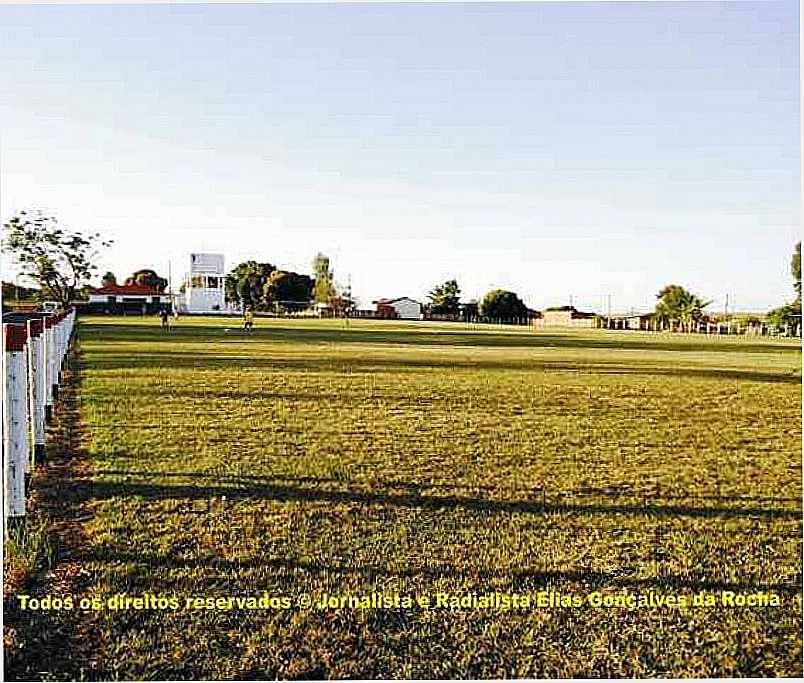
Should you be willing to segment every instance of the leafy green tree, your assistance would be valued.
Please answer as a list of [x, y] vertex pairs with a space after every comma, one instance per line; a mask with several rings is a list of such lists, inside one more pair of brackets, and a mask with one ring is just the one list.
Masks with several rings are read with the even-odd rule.
[[340, 288], [340, 292], [337, 298], [336, 307], [342, 314], [347, 314], [355, 308], [357, 303], [353, 294], [350, 281], [346, 285]]
[[117, 280], [115, 275], [111, 271], [107, 271], [101, 278], [101, 286], [104, 287], [117, 284]]
[[767, 319], [770, 324], [780, 329], [787, 327], [792, 330], [801, 324], [801, 302], [800, 299], [784, 305], [768, 312]]
[[313, 262], [313, 273], [314, 281], [313, 299], [314, 303], [330, 304], [337, 294], [334, 282], [334, 275], [330, 268], [330, 261], [328, 257], [319, 252], [316, 256]]
[[661, 322], [677, 321], [686, 324], [697, 322], [703, 315], [703, 309], [712, 303], [711, 301], [704, 301], [681, 286], [673, 284], [665, 286], [657, 295], [658, 300], [655, 310], [655, 317]]
[[514, 292], [496, 289], [487, 293], [481, 301], [479, 309], [480, 315], [485, 317], [501, 319], [509, 319], [526, 316], [528, 311], [526, 306]]
[[311, 300], [314, 283], [313, 279], [307, 275], [281, 270], [274, 270], [270, 275], [268, 281], [264, 286], [263, 295], [264, 301], [269, 304], [275, 304], [279, 302], [302, 302], [307, 303]]
[[34, 212], [22, 211], [4, 223], [5, 234], [4, 249], [11, 253], [20, 266], [22, 274], [36, 282], [41, 288], [43, 297], [57, 301], [63, 307], [67, 307], [81, 285], [86, 283], [97, 268], [96, 262], [101, 248], [111, 246], [111, 241], [102, 239], [100, 233], [85, 234], [79, 231], [66, 230], [58, 226], [58, 220], [39, 211]]
[[133, 285], [152, 288], [158, 292], [164, 292], [168, 285], [168, 279], [159, 276], [153, 269], [141, 269], [136, 271], [124, 281], [124, 285], [129, 286]]
[[89, 297], [92, 292], [94, 288], [87, 284], [83, 285], [76, 290], [76, 299], [85, 302], [89, 300]]
[[21, 286], [16, 283], [3, 281], [2, 284], [2, 299], [5, 301], [37, 301], [41, 299], [40, 290]]
[[249, 306], [255, 309], [263, 309], [267, 306], [264, 297], [265, 289], [272, 273], [276, 270], [275, 266], [269, 263], [259, 263], [255, 261], [248, 261], [237, 265], [225, 278], [225, 296], [228, 301], [245, 306]]
[[784, 328], [795, 329], [801, 325], [802, 318], [801, 305], [801, 243], [797, 242], [794, 248], [793, 255], [791, 261], [791, 271], [794, 281], [794, 289], [796, 293], [796, 297], [794, 301], [772, 310], [768, 314], [768, 322], [780, 329]]
[[437, 314], [457, 314], [459, 309], [460, 289], [456, 280], [452, 279], [434, 288], [429, 294], [430, 302], [430, 312]]

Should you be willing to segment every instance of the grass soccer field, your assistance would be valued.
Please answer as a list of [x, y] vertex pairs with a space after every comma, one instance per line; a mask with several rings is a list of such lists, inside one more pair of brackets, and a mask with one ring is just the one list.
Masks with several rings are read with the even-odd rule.
[[[8, 616], [21, 646], [7, 656], [10, 677], [166, 679], [667, 676], [802, 675], [801, 352], [797, 343], [781, 340], [588, 331], [553, 331], [424, 323], [260, 319], [251, 337], [237, 329], [238, 321], [206, 318], [183, 319], [166, 335], [154, 319], [84, 318], [79, 327], [80, 352], [71, 447], [80, 460], [57, 489], [74, 522], [62, 528], [50, 569], [36, 577], [29, 593], [177, 598], [180, 607], [13, 612]], [[185, 599], [266, 596], [291, 603], [255, 609]], [[781, 604], [723, 605], [723, 595], [776, 595]], [[656, 605], [671, 596], [716, 595], [716, 606]], [[371, 607], [372, 594], [387, 600], [429, 595], [431, 605]], [[481, 597], [495, 601], [526, 596], [558, 603], [544, 606], [478, 603]], [[648, 606], [622, 603], [628, 595], [651, 601]], [[598, 594], [616, 606], [592, 605]], [[331, 606], [350, 597], [365, 602]]]

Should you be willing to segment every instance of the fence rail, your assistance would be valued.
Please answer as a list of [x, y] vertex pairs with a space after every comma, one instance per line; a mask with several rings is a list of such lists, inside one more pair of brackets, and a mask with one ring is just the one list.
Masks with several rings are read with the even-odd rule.
[[61, 380], [61, 373], [68, 351], [77, 316], [74, 308], [66, 312], [51, 314], [32, 313], [11, 315], [10, 322], [3, 321], [3, 379], [2, 429], [4, 534], [11, 528], [25, 523], [26, 502], [32, 468], [45, 461], [45, 424], [51, 422]]
[[751, 322], [736, 320], [710, 321], [693, 321], [687, 322], [674, 320], [664, 321], [653, 318], [648, 319], [633, 317], [611, 317], [601, 316], [594, 322], [593, 327], [615, 330], [627, 330], [714, 335], [720, 336], [725, 335], [801, 337], [802, 333], [802, 326], [800, 321], [794, 324], [775, 325], [769, 322]]

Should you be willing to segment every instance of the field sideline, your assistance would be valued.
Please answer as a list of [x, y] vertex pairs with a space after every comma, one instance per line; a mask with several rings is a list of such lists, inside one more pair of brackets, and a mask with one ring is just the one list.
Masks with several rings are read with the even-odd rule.
[[605, 593], [773, 592], [781, 598], [780, 607], [483, 609], [133, 610], [9, 615], [22, 647], [6, 656], [8, 678], [208, 679], [347, 678], [798, 676], [802, 675], [801, 348], [798, 341], [603, 331], [558, 331], [390, 321], [259, 319], [250, 337], [232, 319], [184, 318], [167, 334], [155, 318], [85, 318], [80, 321], [75, 448], [86, 460], [62, 492], [82, 541], [35, 582], [36, 590], [80, 595], [289, 596], [526, 594], [545, 590], [566, 596]]

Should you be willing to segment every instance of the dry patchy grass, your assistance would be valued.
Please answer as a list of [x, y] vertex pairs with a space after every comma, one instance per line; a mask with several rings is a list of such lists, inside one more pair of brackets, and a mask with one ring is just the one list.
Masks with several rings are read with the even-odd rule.
[[[229, 595], [418, 594], [623, 592], [774, 591], [783, 603], [774, 608], [457, 610], [99, 611], [72, 615], [78, 637], [41, 640], [39, 653], [11, 665], [20, 676], [46, 670], [48, 675], [138, 679], [191, 678], [711, 676], [801, 674], [801, 349], [785, 341], [604, 332], [553, 332], [420, 323], [260, 320], [252, 337], [231, 329], [237, 321], [186, 318], [167, 335], [150, 319], [86, 319], [79, 329], [85, 354], [80, 408], [93, 470], [91, 481], [65, 485], [64, 494], [86, 515], [83, 594]], [[47, 648], [71, 648], [73, 658], [51, 660]], [[15, 616], [47, 623], [48, 614]]]

